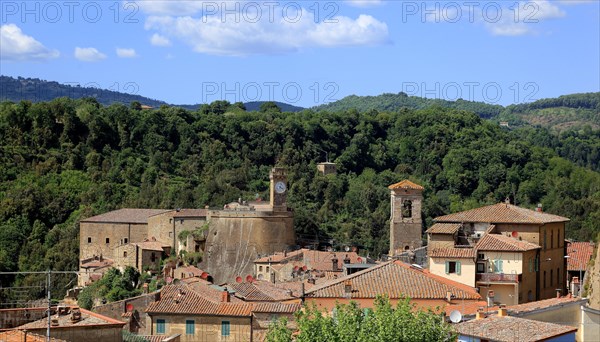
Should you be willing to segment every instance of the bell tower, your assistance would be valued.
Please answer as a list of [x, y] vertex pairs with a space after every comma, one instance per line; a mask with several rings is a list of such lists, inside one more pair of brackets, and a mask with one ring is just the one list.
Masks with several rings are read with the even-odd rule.
[[270, 172], [270, 204], [274, 212], [287, 211], [287, 172], [285, 168], [279, 167], [274, 167]]
[[391, 191], [391, 207], [390, 230], [390, 248], [389, 255], [393, 256], [422, 246], [422, 222], [421, 215], [423, 187], [408, 180], [404, 180], [388, 187]]

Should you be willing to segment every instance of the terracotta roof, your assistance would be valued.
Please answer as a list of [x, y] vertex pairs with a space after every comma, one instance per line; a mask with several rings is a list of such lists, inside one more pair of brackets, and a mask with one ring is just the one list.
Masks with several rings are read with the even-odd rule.
[[99, 223], [136, 223], [147, 224], [148, 218], [152, 216], [170, 211], [171, 210], [159, 209], [136, 209], [126, 208], [112, 211], [82, 220], [80, 222]]
[[412, 182], [408, 180], [404, 180], [402, 181], [388, 186], [388, 188], [393, 190], [398, 189], [407, 189], [417, 190], [421, 190], [425, 189], [422, 186]]
[[[145, 341], [150, 342], [162, 342], [166, 340], [170, 339], [177, 335], [168, 336], [162, 335], [137, 335], [140, 337], [144, 339]], [[174, 340], [169, 340], [172, 341]]]
[[493, 251], [522, 252], [541, 248], [539, 245], [525, 241], [520, 240], [500, 234], [485, 234], [479, 241], [476, 246], [476, 250], [489, 251]]
[[554, 298], [537, 301], [521, 304], [510, 306], [505, 307], [511, 315], [517, 315], [543, 309], [547, 309], [553, 307], [557, 307], [561, 306], [575, 302], [582, 302], [584, 303], [588, 301], [582, 298], [574, 297], [562, 297], [558, 298]]
[[572, 271], [587, 270], [589, 261], [591, 260], [594, 250], [595, 244], [590, 242], [567, 242], [567, 254], [570, 258], [567, 258], [567, 270]]
[[287, 252], [278, 252], [271, 255], [260, 258], [255, 260], [254, 262], [257, 263], [279, 263], [285, 260], [290, 260], [301, 255], [303, 252], [309, 250], [307, 249], [300, 249], [295, 251]]
[[439, 234], [453, 234], [457, 232], [461, 226], [461, 224], [459, 223], [435, 223], [434, 225], [429, 228], [426, 232], [426, 233]]
[[151, 313], [176, 314], [187, 314], [236, 317], [250, 317], [253, 312], [282, 313], [293, 313], [302, 307], [298, 304], [288, 304], [268, 302], [254, 302], [254, 303], [238, 301], [222, 302], [220, 296], [211, 295], [207, 296], [206, 293], [200, 293], [191, 287], [185, 284], [179, 284], [177, 285], [166, 285], [161, 291], [161, 295], [160, 300], [152, 303], [147, 307], [146, 312]]
[[556, 222], [568, 222], [568, 218], [532, 210], [505, 203], [500, 203], [469, 210], [460, 212], [438, 217], [433, 220], [436, 222], [471, 222], [475, 223], [479, 222], [496, 223], [536, 224], [542, 224]]
[[577, 331], [577, 328], [563, 325], [532, 320], [508, 316], [503, 317], [495, 316], [491, 316], [484, 319], [476, 319], [458, 324], [455, 326], [459, 334], [489, 340], [501, 342], [516, 342], [539, 341], [545, 340]]
[[[46, 336], [44, 336], [20, 330], [9, 330], [7, 331], [0, 331], [0, 341], [3, 342], [47, 342]], [[50, 342], [66, 342], [66, 340], [53, 338], [51, 337]]]
[[162, 288], [159, 300], [148, 305], [146, 312], [151, 313], [191, 314], [204, 315], [242, 317], [249, 317], [251, 314], [252, 305], [247, 303], [221, 302], [219, 296], [212, 296], [208, 298], [198, 293], [186, 284], [180, 284], [176, 285], [167, 285]]
[[436, 248], [428, 251], [428, 257], [441, 258], [474, 258], [476, 254], [476, 250], [473, 248]]
[[84, 268], [99, 268], [108, 267], [112, 265], [113, 264], [113, 260], [111, 259], [103, 258], [102, 261], [92, 258], [90, 259], [86, 259], [81, 263], [81, 267]]
[[144, 250], [159, 251], [163, 251], [164, 248], [170, 248], [171, 246], [167, 244], [164, 244], [160, 242], [156, 241], [143, 241], [145, 242], [132, 243], [132, 245], [135, 245]]
[[[315, 287], [306, 293], [306, 297], [327, 298], [373, 298], [381, 294], [386, 294], [392, 299], [396, 298], [409, 297], [413, 299], [445, 299], [448, 291], [455, 295], [457, 299], [481, 299], [480, 295], [472, 287], [432, 274], [426, 270], [415, 269], [408, 264], [398, 261], [390, 261], [333, 281]], [[352, 290], [349, 297], [344, 288], [347, 281], [351, 282]]]
[[235, 296], [239, 297], [246, 301], [274, 301], [275, 299], [271, 296], [260, 290], [258, 287], [251, 283], [235, 283], [233, 284], [228, 284], [227, 288], [235, 291]]
[[[332, 260], [334, 257], [338, 259], [338, 269], [341, 270], [343, 266], [343, 262], [346, 257], [350, 258], [350, 263], [364, 263], [367, 258], [361, 257], [355, 252], [332, 252], [312, 250], [306, 248], [290, 252], [284, 255], [282, 252], [257, 259], [253, 262], [258, 263], [270, 263], [274, 264], [281, 263], [293, 262], [295, 266], [301, 267], [306, 265], [309, 270], [320, 271], [333, 271], [333, 265]], [[273, 268], [277, 269], [277, 265], [271, 265]]]
[[[127, 323], [108, 317], [80, 308], [81, 315], [81, 319], [75, 322], [71, 321], [71, 314], [61, 315], [54, 315], [50, 317], [53, 319], [58, 319], [58, 326], [52, 326], [51, 329], [64, 329], [72, 327], [91, 326], [117, 326], [122, 327]], [[46, 328], [48, 323], [47, 318], [43, 318], [17, 327], [17, 329], [35, 329]], [[75, 307], [69, 307], [70, 311]]]
[[205, 209], [182, 209], [178, 211], [174, 211], [173, 216], [174, 217], [176, 218], [181, 217], [183, 218], [188, 217], [190, 218], [195, 217], [206, 217], [208, 211]]
[[[251, 283], [236, 283], [227, 285], [227, 288], [236, 291], [235, 295], [241, 297], [247, 301], [281, 301], [288, 300], [300, 297], [301, 288], [300, 281], [292, 282], [297, 285], [288, 287], [279, 285], [283, 283], [276, 284], [266, 281], [255, 281]], [[288, 293], [291, 289], [292, 294]]]
[[174, 268], [175, 279], [176, 277], [177, 279], [179, 275], [183, 276], [179, 278], [201, 277], [204, 272], [204, 271], [194, 266], [187, 266], [183, 267], [179, 267], [175, 269]]

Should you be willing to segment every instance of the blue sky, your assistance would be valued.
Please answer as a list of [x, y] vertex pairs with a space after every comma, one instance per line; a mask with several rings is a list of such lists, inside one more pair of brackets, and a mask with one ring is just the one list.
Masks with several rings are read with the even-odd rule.
[[225, 98], [230, 101], [275, 100], [308, 107], [352, 95], [374, 95], [404, 91], [410, 95], [451, 99], [461, 98], [505, 105], [573, 93], [600, 91], [600, 2], [575, 0], [495, 1], [393, 1], [365, 0], [334, 2], [322, 1], [237, 1], [4, 1], [0, 5], [0, 68], [3, 75], [30, 77], [129, 92], [177, 104], [203, 103]]

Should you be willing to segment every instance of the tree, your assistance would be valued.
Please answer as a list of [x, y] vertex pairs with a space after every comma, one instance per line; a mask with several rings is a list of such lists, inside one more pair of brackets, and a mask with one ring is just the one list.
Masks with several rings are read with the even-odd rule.
[[[372, 341], [388, 342], [397, 341], [456, 341], [456, 334], [452, 326], [445, 322], [443, 315], [430, 310], [426, 311], [418, 310], [411, 304], [408, 298], [400, 300], [394, 309], [386, 295], [375, 298], [375, 309], [361, 309], [355, 301], [346, 305], [338, 304], [331, 315], [318, 309], [314, 304], [296, 313], [298, 332], [295, 341], [300, 342], [321, 342]], [[292, 341], [291, 333], [286, 327], [286, 321], [283, 319], [270, 326], [267, 335], [267, 342], [285, 342]]]
[[260, 107], [259, 111], [263, 113], [270, 112], [274, 112], [281, 113], [281, 109], [275, 102], [271, 101], [268, 101], [261, 104]]

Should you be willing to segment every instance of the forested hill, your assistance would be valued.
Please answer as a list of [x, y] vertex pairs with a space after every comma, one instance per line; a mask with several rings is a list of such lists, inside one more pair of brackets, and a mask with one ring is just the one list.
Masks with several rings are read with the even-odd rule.
[[[355, 111], [282, 113], [274, 106], [263, 106], [262, 112], [248, 112], [222, 101], [207, 105], [195, 112], [173, 107], [144, 110], [120, 104], [105, 107], [93, 99], [73, 100], [63, 98], [34, 104], [26, 102], [0, 103], [0, 270], [76, 270], [78, 265], [78, 221], [85, 217], [123, 207], [160, 208], [201, 208], [207, 205], [219, 207], [234, 199], [268, 198], [269, 170], [275, 163], [289, 169], [289, 205], [294, 209], [296, 230], [300, 237], [334, 239], [336, 248], [349, 244], [361, 245], [374, 258], [388, 250], [390, 201], [387, 186], [407, 177], [425, 187], [422, 215], [429, 226], [435, 216], [502, 201], [507, 197], [521, 206], [531, 208], [542, 202], [545, 211], [568, 217], [567, 238], [589, 240], [597, 237], [600, 230], [600, 174], [561, 158], [553, 148], [539, 146], [529, 141], [561, 139], [531, 128], [524, 131], [505, 129], [472, 113], [439, 107], [422, 110], [404, 109], [399, 111], [359, 113]], [[321, 176], [314, 163], [325, 160], [325, 152], [338, 166], [338, 175]], [[35, 279], [28, 277], [15, 280], [24, 286], [35, 283]], [[64, 291], [66, 284], [56, 283], [57, 290]]]
[[403, 108], [416, 109], [422, 109], [434, 106], [471, 111], [483, 118], [492, 118], [497, 116], [503, 111], [504, 107], [480, 102], [476, 102], [459, 99], [455, 101], [449, 101], [441, 99], [432, 99], [414, 96], [409, 96], [405, 93], [401, 92], [397, 94], [386, 93], [378, 96], [358, 96], [354, 95], [348, 96], [340, 100], [312, 108], [315, 110], [339, 111], [355, 109], [362, 113], [370, 110], [385, 111], [396, 111]]
[[[128, 105], [135, 102], [152, 107], [159, 107], [163, 105], [175, 106], [190, 110], [198, 110], [203, 104], [179, 105], [169, 104], [163, 101], [153, 99], [138, 95], [139, 87], [136, 83], [132, 82], [121, 84], [116, 83], [110, 87], [115, 90], [95, 88], [90, 84], [86, 86], [63, 84], [57, 82], [41, 80], [36, 78], [16, 78], [0, 75], [0, 101], [9, 101], [16, 102], [25, 101], [38, 102], [51, 101], [57, 98], [66, 97], [73, 99], [79, 99], [89, 97], [93, 97], [101, 104], [106, 106], [116, 103], [120, 103]], [[305, 109], [303, 108], [279, 102], [274, 103], [284, 111], [291, 112], [295, 112]], [[258, 111], [263, 102], [255, 101], [257, 102], [249, 102], [244, 104], [248, 111]]]
[[589, 126], [593, 129], [600, 129], [600, 92], [594, 93], [586, 93], [567, 95], [561, 96], [557, 98], [544, 99], [525, 104], [511, 105], [507, 107], [497, 119], [507, 121], [513, 125], [518, 125], [527, 124], [537, 126], [548, 127], [557, 132], [569, 130], [578, 130]]

